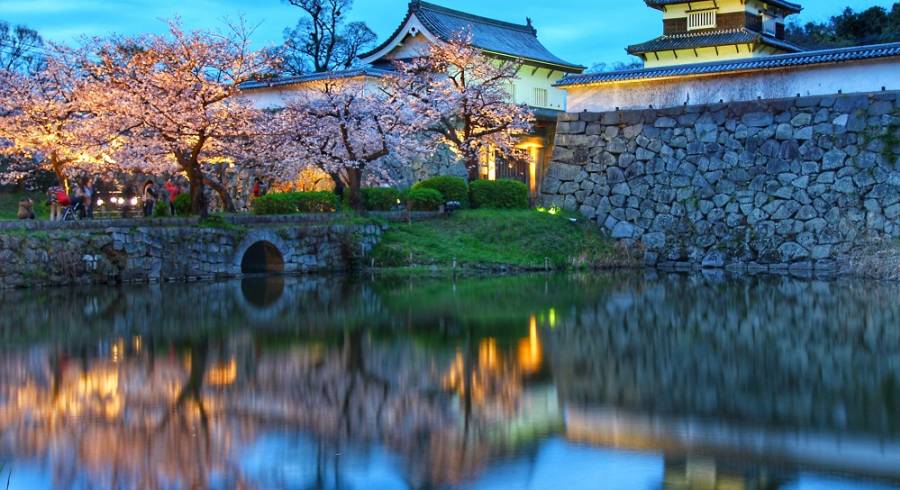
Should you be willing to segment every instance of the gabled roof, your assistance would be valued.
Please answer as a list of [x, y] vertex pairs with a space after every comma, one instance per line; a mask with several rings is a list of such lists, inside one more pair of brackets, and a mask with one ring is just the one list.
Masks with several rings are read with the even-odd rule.
[[370, 67], [362, 67], [364, 68], [318, 73], [312, 73], [300, 76], [284, 77], [249, 82], [245, 82], [239, 85], [240, 90], [254, 90], [279, 87], [302, 84], [322, 80], [342, 79], [364, 77], [380, 77], [390, 73], [390, 70]]
[[[802, 6], [798, 4], [784, 0], [764, 0], [768, 3], [776, 6], [793, 13], [798, 13], [802, 11]], [[689, 0], [645, 0], [645, 3], [650, 7], [661, 10], [664, 10], [666, 6], [678, 4], [685, 4], [689, 3]], [[692, 0], [695, 2], [698, 0]]]
[[628, 81], [722, 74], [723, 73], [781, 69], [800, 66], [865, 60], [894, 57], [900, 57], [900, 42], [893, 43], [834, 49], [820, 50], [733, 60], [660, 67], [567, 76], [554, 85], [560, 87], [612, 83]]
[[581, 73], [585, 67], [565, 61], [551, 53], [537, 38], [537, 32], [530, 21], [523, 25], [506, 22], [474, 15], [418, 0], [412, 0], [409, 5], [407, 14], [396, 31], [383, 43], [369, 52], [360, 55], [360, 59], [366, 59], [401, 41], [405, 35], [404, 28], [413, 16], [435, 37], [446, 42], [451, 40], [456, 34], [468, 30], [472, 32], [472, 45], [486, 52], [503, 56], [530, 61], [563, 71], [574, 73]]
[[783, 50], [796, 52], [803, 49], [785, 41], [749, 29], [745, 27], [693, 32], [664, 35], [647, 42], [627, 47], [628, 54], [638, 55], [650, 52], [729, 45], [759, 43], [769, 45]]

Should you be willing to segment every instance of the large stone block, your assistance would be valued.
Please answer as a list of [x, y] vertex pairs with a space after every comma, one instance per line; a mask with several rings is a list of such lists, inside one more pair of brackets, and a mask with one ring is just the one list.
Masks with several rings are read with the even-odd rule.
[[741, 122], [747, 126], [752, 127], [767, 127], [774, 123], [774, 115], [768, 112], [754, 112], [752, 113], [744, 114], [741, 118]]

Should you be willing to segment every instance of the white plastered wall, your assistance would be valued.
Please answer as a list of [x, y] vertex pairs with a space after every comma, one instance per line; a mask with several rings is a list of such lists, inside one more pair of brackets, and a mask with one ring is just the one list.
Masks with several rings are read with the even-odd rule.
[[700, 77], [682, 77], [670, 79], [566, 87], [568, 94], [568, 112], [604, 112], [618, 110], [672, 107], [686, 104], [691, 105], [764, 99], [774, 99], [803, 96], [872, 92], [883, 90], [900, 90], [900, 58], [887, 58], [876, 60], [807, 66], [789, 69], [720, 74]]

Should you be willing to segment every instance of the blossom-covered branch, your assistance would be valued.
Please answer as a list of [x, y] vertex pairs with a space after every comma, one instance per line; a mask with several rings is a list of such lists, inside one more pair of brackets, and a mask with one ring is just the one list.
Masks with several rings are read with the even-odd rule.
[[371, 179], [387, 184], [392, 183], [392, 177], [383, 165], [388, 158], [409, 159], [432, 150], [429, 140], [420, 135], [429, 121], [415, 113], [403, 100], [373, 81], [362, 78], [334, 79], [309, 84], [295, 97], [287, 101], [285, 107], [274, 115], [276, 141], [273, 146], [280, 148], [278, 163], [286, 168], [300, 168], [307, 165], [316, 167], [327, 173], [348, 191], [351, 206], [361, 208], [360, 189], [364, 172]]
[[185, 31], [173, 20], [166, 35], [150, 35], [95, 40], [96, 51], [83, 61], [100, 88], [86, 93], [85, 103], [104, 116], [100, 123], [123, 140], [114, 157], [123, 168], [145, 173], [182, 172], [190, 182], [193, 212], [203, 215], [207, 210], [203, 189], [207, 185], [217, 192], [226, 210], [234, 211], [234, 204], [225, 185], [212, 177], [211, 166], [253, 159], [256, 146], [246, 142], [255, 136], [262, 114], [239, 96], [239, 85], [267, 69], [270, 61], [264, 53], [250, 49], [250, 33], [243, 23], [231, 25], [226, 32]]
[[432, 122], [426, 130], [437, 135], [460, 155], [464, 161], [471, 181], [479, 178], [479, 165], [482, 155], [491, 153], [500, 158], [516, 159], [525, 158], [523, 151], [516, 148], [517, 136], [532, 131], [533, 117], [526, 105], [516, 105], [510, 98], [510, 90], [516, 80], [520, 62], [490, 58], [471, 45], [471, 34], [462, 31], [449, 42], [431, 44], [427, 52], [418, 57], [396, 63], [398, 75], [394, 77], [393, 85], [410, 103], [410, 108]]
[[53, 172], [61, 185], [66, 185], [68, 178], [75, 174], [101, 172], [107, 169], [111, 159], [103, 153], [104, 147], [97, 142], [108, 139], [97, 134], [97, 127], [91, 124], [91, 112], [82, 102], [82, 95], [93, 89], [74, 60], [81, 54], [62, 46], [50, 45], [42, 69], [32, 73], [10, 70], [0, 71], [0, 137], [5, 141], [0, 147], [0, 152], [15, 158], [17, 163], [0, 177], [2, 181], [15, 182], [42, 168]]

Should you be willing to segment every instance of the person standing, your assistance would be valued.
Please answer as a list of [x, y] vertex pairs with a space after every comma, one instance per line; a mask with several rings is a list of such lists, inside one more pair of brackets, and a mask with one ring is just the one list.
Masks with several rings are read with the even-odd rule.
[[142, 197], [143, 207], [143, 212], [145, 217], [151, 217], [153, 214], [157, 198], [157, 193], [155, 184], [152, 180], [148, 180], [144, 185]]
[[84, 219], [86, 215], [86, 210], [84, 205], [85, 199], [84, 188], [83, 183], [76, 183], [72, 202], [76, 204], [75, 208], [78, 214], [78, 219]]
[[165, 189], [168, 194], [169, 198], [170, 213], [171, 217], [176, 215], [175, 203], [176, 199], [180, 193], [180, 188], [171, 180], [173, 179], [168, 179], [165, 185]]
[[93, 181], [89, 178], [84, 180], [83, 185], [82, 192], [85, 215], [87, 219], [93, 219], [95, 193]]
[[[48, 198], [48, 202], [50, 209], [50, 221], [58, 221], [62, 219], [64, 206], [68, 206], [63, 204], [63, 201], [67, 201], [68, 197], [63, 187], [56, 185], [49, 188], [47, 192]], [[61, 198], [65, 196], [65, 200]]]
[[26, 197], [19, 201], [18, 206], [18, 210], [17, 215], [18, 219], [23, 220], [35, 220], [35, 214], [33, 208], [33, 201], [29, 198]]

